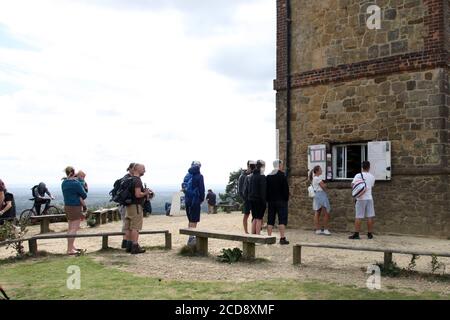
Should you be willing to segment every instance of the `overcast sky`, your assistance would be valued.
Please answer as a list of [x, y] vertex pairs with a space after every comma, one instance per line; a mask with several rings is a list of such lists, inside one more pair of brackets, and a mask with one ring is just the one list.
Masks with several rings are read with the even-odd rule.
[[248, 159], [265, 159], [270, 172], [275, 154], [275, 94], [271, 84], [275, 77], [276, 3], [271, 0], [22, 0], [7, 1], [0, 0], [0, 177], [8, 185], [33, 185], [43, 180], [50, 185], [59, 184], [65, 166], [70, 165], [87, 172], [87, 181], [92, 185], [111, 185], [117, 177], [123, 175], [129, 162], [142, 162], [148, 167], [144, 181], [151, 185], [179, 185], [192, 160], [201, 160], [206, 186], [226, 185], [230, 171], [243, 167]]

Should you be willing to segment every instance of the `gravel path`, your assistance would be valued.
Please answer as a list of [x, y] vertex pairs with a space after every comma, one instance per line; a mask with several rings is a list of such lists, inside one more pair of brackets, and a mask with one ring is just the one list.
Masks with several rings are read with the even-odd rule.
[[[309, 231], [294, 229], [287, 229], [287, 235], [290, 245], [256, 245], [257, 262], [242, 262], [230, 265], [218, 262], [215, 258], [223, 248], [243, 247], [241, 243], [224, 240], [209, 239], [209, 257], [185, 257], [178, 255], [180, 248], [186, 244], [187, 236], [178, 234], [178, 229], [187, 227], [186, 217], [150, 216], [144, 220], [144, 229], [168, 229], [172, 233], [173, 249], [167, 252], [160, 247], [164, 245], [164, 235], [141, 236], [141, 245], [149, 247], [147, 253], [134, 256], [127, 254], [120, 250], [101, 252], [97, 251], [101, 248], [101, 238], [76, 239], [76, 246], [88, 250], [97, 261], [126, 271], [145, 276], [177, 280], [196, 280], [207, 281], [214, 280], [242, 282], [255, 280], [278, 279], [319, 280], [360, 287], [365, 287], [367, 276], [365, 272], [370, 264], [383, 261], [383, 253], [315, 248], [302, 248], [302, 266], [292, 266], [292, 244], [299, 242], [318, 242], [340, 244], [349, 244], [348, 234], [336, 233], [329, 237], [316, 235]], [[352, 243], [362, 246], [369, 245], [382, 248], [386, 246], [429, 250], [433, 249], [440, 252], [450, 251], [450, 240], [405, 236], [375, 236], [374, 240], [363, 239]], [[433, 291], [448, 295], [450, 294], [450, 282], [438, 282], [416, 277], [400, 278], [392, 278], [382, 277], [382, 290], [392, 289], [409, 292]], [[199, 228], [236, 232], [242, 232], [242, 215], [238, 213], [220, 213], [213, 215], [203, 214]], [[39, 250], [64, 254], [66, 247], [66, 240], [38, 240]], [[114, 222], [92, 229], [83, 224], [82, 232], [118, 231], [121, 227], [121, 222]], [[431, 272], [430, 257], [420, 257], [417, 261], [416, 271]], [[411, 259], [410, 255], [394, 254], [394, 261], [401, 267], [407, 267]], [[67, 223], [55, 223], [50, 226], [56, 232], [67, 231]], [[111, 237], [108, 244], [114, 248], [120, 248], [121, 237]], [[445, 264], [445, 273], [450, 274], [450, 258], [439, 258], [439, 261]], [[3, 247], [0, 251], [0, 260], [15, 253], [14, 252]], [[40, 231], [38, 226], [32, 226], [28, 234], [34, 234]], [[279, 240], [279, 234], [275, 228], [274, 234]]]

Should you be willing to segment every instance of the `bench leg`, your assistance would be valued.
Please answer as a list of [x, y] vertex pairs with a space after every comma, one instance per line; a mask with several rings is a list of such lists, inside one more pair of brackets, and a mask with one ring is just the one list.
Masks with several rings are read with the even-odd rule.
[[38, 252], [37, 244], [37, 240], [35, 239], [30, 239], [29, 241], [28, 239], [29, 252], [34, 256], [36, 256]]
[[208, 238], [200, 237], [197, 236], [196, 239], [196, 247], [197, 251], [200, 255], [207, 256], [208, 254]]
[[167, 250], [171, 250], [172, 248], [172, 237], [171, 233], [166, 233], [165, 236], [165, 249]]
[[293, 249], [293, 264], [296, 265], [300, 265], [301, 263], [301, 246], [295, 246], [294, 244]]
[[41, 234], [48, 233], [50, 232], [49, 223], [50, 225], [49, 219], [42, 219], [40, 225], [40, 230]]
[[243, 257], [247, 259], [255, 259], [255, 243], [243, 242]]
[[384, 252], [384, 267], [387, 267], [392, 264], [392, 252]]
[[119, 216], [120, 216], [117, 210], [115, 210], [113, 214], [113, 217], [114, 221], [118, 221], [120, 220]]
[[101, 224], [106, 224], [107, 222], [107, 216], [106, 212], [103, 212], [101, 215]]
[[109, 222], [113, 222], [113, 213], [114, 212], [110, 211], [107, 213], [108, 221]]
[[96, 222], [95, 221], [95, 226], [99, 226], [101, 223], [101, 218], [99, 213], [94, 213]]
[[108, 249], [108, 236], [102, 236], [102, 249]]

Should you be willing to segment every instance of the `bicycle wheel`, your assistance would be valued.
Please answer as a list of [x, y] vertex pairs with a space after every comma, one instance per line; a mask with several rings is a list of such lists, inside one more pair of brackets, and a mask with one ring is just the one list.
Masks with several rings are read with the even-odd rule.
[[49, 206], [49, 207], [45, 212], [44, 214], [47, 215], [52, 215], [61, 214], [61, 213], [60, 209], [55, 206]]
[[31, 216], [35, 215], [35, 214], [34, 210], [30, 209], [27, 209], [23, 211], [22, 212], [20, 215], [20, 220], [22, 221], [26, 221], [28, 225], [29, 224]]

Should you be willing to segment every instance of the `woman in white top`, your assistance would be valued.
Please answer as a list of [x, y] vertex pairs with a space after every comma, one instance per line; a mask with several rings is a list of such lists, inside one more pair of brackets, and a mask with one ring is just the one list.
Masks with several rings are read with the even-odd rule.
[[[315, 213], [314, 216], [315, 233], [319, 235], [331, 235], [328, 229], [329, 213], [331, 210], [331, 208], [326, 190], [326, 186], [324, 182], [320, 177], [322, 173], [322, 168], [318, 165], [312, 169], [309, 175], [309, 179], [315, 192], [315, 195], [313, 199], [313, 209]], [[320, 227], [320, 217], [323, 213], [323, 228]]]

